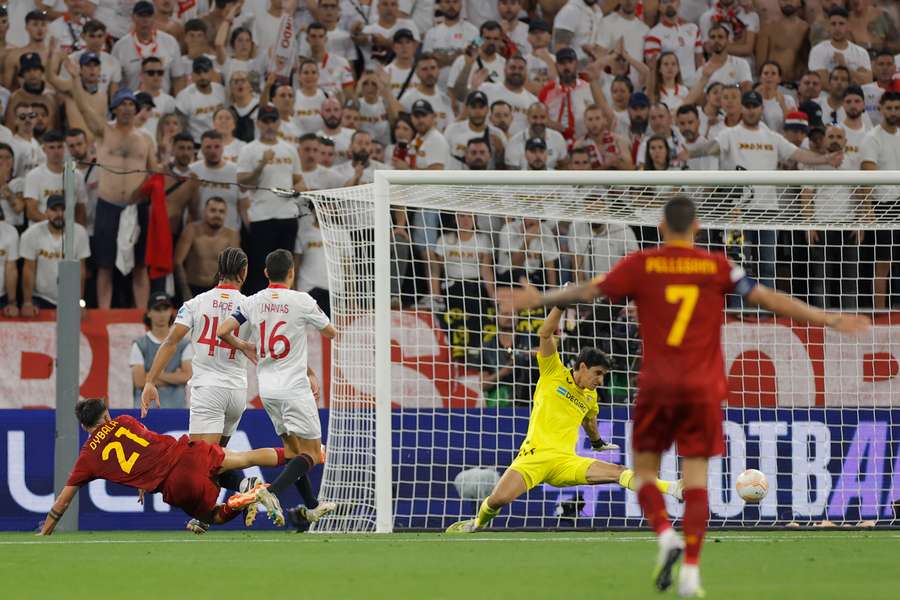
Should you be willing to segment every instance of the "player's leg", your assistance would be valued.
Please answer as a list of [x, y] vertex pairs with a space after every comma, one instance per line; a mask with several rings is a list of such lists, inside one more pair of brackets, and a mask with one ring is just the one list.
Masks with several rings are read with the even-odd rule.
[[[586, 483], [593, 485], [612, 483], [616, 483], [623, 488], [638, 492], [637, 481], [635, 471], [616, 464], [594, 459], [586, 474]], [[655, 484], [661, 493], [673, 496], [678, 500], [682, 500], [682, 483], [655, 479]]]
[[682, 526], [685, 544], [684, 562], [679, 573], [679, 594], [684, 597], [696, 597], [700, 593], [699, 558], [709, 515], [707, 486], [708, 468], [708, 459], [704, 457], [685, 458], [681, 459], [685, 485], [685, 508]]
[[684, 544], [672, 526], [666, 511], [663, 495], [655, 483], [660, 466], [661, 454], [657, 452], [641, 452], [635, 451], [633, 456], [638, 490], [638, 498], [644, 515], [657, 535], [658, 545], [657, 559], [653, 574], [654, 584], [658, 590], [664, 591], [672, 585], [672, 572], [683, 552]]
[[524, 475], [519, 471], [510, 467], [504, 473], [493, 489], [490, 495], [481, 503], [477, 516], [473, 519], [464, 520], [454, 523], [445, 531], [449, 534], [466, 533], [475, 532], [486, 528], [489, 524], [499, 513], [502, 508], [526, 492], [529, 488]]
[[[225, 431], [228, 419], [227, 415], [229, 402], [234, 390], [212, 386], [191, 386], [191, 402], [189, 418], [189, 434], [192, 442], [200, 441], [224, 447], [222, 437]], [[218, 482], [220, 486], [233, 491], [239, 491], [242, 477], [238, 472], [224, 470], [218, 477]], [[227, 434], [233, 433], [233, 427]]]

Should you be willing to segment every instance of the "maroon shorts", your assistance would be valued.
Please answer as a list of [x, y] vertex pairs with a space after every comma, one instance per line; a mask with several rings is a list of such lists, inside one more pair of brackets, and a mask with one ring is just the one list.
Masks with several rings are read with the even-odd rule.
[[633, 425], [632, 444], [634, 452], [646, 452], [663, 453], [676, 443], [678, 454], [684, 457], [711, 457], [724, 453], [723, 418], [720, 399], [696, 394], [677, 391], [662, 393], [652, 391], [647, 393], [639, 392], [632, 414]]
[[220, 487], [214, 482], [225, 456], [224, 450], [217, 445], [201, 441], [190, 443], [175, 464], [163, 483], [161, 489], [165, 502], [181, 509], [190, 516], [200, 519], [208, 518], [215, 506]]

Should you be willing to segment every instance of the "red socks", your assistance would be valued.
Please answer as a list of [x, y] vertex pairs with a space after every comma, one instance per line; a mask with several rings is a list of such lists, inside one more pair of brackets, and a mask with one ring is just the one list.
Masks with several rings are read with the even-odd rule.
[[671, 527], [670, 521], [666, 512], [664, 500], [662, 494], [654, 482], [645, 482], [641, 486], [638, 492], [638, 498], [645, 517], [649, 522], [654, 531], [658, 535]]
[[685, 544], [685, 554], [684, 563], [694, 565], [698, 563], [708, 518], [708, 494], [705, 488], [684, 489], [685, 510], [683, 520], [683, 529]]

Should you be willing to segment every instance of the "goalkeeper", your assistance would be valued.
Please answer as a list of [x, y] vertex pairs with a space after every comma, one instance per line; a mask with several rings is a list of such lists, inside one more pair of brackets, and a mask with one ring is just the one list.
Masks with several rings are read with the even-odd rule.
[[[500, 509], [537, 485], [545, 483], [558, 487], [616, 482], [622, 487], [636, 491], [633, 471], [605, 461], [580, 456], [575, 453], [579, 425], [584, 428], [595, 451], [618, 449], [617, 445], [607, 443], [600, 437], [597, 426], [598, 407], [596, 390], [611, 367], [610, 359], [605, 353], [593, 347], [583, 348], [578, 355], [574, 371], [566, 368], [561, 361], [554, 336], [562, 315], [561, 309], [553, 308], [539, 330], [540, 345], [538, 355], [539, 377], [533, 397], [533, 407], [526, 436], [517, 456], [498, 482], [490, 495], [482, 504], [476, 518], [457, 522], [447, 528], [447, 533], [468, 533], [482, 530], [499, 513]], [[660, 491], [681, 500], [682, 483], [656, 480]]]

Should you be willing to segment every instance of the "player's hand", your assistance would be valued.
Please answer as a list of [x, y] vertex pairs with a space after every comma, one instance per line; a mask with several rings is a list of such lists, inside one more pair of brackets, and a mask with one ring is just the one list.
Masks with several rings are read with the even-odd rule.
[[605, 441], [601, 438], [597, 438], [596, 440], [591, 440], [591, 446], [593, 450], [598, 452], [612, 450], [617, 450], [621, 448], [617, 444], [611, 443]]
[[839, 168], [843, 160], [843, 152], [834, 152], [827, 155], [828, 159], [828, 164], [835, 168]]
[[496, 298], [499, 312], [506, 314], [513, 314], [521, 310], [535, 307], [541, 304], [541, 296], [539, 290], [535, 287], [523, 277], [520, 281], [521, 287], [507, 288], [498, 288]]
[[274, 151], [270, 149], [265, 151], [262, 156], [260, 162], [265, 165], [271, 164], [275, 157]]
[[871, 321], [866, 317], [859, 315], [840, 313], [835, 313], [832, 320], [828, 324], [829, 327], [840, 333], [847, 335], [853, 335], [866, 332], [871, 327]]
[[159, 395], [156, 386], [152, 383], [146, 382], [141, 395], [141, 413], [140, 415], [141, 419], [145, 418], [149, 411], [151, 404], [155, 402], [157, 408], [161, 408]]

